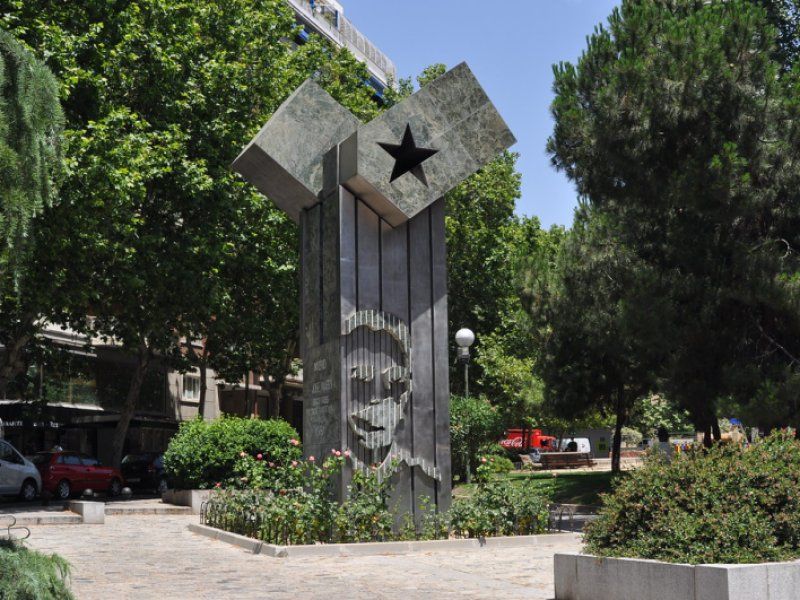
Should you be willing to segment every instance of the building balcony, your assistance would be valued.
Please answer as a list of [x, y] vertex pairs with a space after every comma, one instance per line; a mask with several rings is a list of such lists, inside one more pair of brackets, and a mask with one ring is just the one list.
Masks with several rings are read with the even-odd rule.
[[324, 0], [287, 0], [289, 4], [294, 10], [301, 22], [339, 46], [345, 47], [352, 52], [355, 57], [366, 64], [371, 74], [384, 86], [388, 86], [396, 81], [396, 68], [393, 62], [361, 33], [351, 22], [344, 17], [338, 3]]

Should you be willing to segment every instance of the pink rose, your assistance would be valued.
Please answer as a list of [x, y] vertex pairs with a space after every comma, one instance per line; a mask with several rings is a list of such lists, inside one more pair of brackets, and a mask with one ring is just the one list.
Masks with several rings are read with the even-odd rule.
[[298, 462], [294, 460], [290, 462], [292, 467], [297, 467], [298, 463]]
[[290, 438], [290, 444], [294, 446], [298, 446], [299, 445], [299, 441], [296, 439], [292, 438], [291, 440]]
[[243, 451], [241, 451], [239, 455], [242, 459], [243, 458], [247, 456], [247, 453]]
[[263, 456], [260, 452], [256, 457], [259, 461], [263, 459]]
[[350, 450], [345, 450], [344, 455], [346, 457], [350, 457], [351, 455], [351, 454]]
[[221, 487], [221, 483], [220, 482], [216, 482], [218, 483], [215, 483], [215, 488], [219, 488]]
[[481, 458], [481, 463], [486, 463], [487, 461], [488, 460], [484, 457]]
[[271, 462], [270, 463], [269, 461], [268, 466], [271, 468], [275, 467], [275, 463]]
[[335, 455], [336, 457], [340, 457], [342, 454], [342, 452], [337, 450], [336, 452], [335, 450]]
[[312, 456], [309, 456], [308, 461], [311, 462], [315, 462], [315, 458], [312, 454]]

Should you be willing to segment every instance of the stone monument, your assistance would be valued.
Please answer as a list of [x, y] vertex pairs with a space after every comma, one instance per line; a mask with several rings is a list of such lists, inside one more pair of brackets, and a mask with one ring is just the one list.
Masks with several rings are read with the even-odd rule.
[[445, 511], [449, 506], [451, 493], [445, 220], [443, 195], [515, 142], [513, 135], [466, 64], [461, 64], [365, 125], [309, 79], [290, 96], [233, 163], [233, 168], [300, 224], [302, 263], [301, 349], [304, 385], [303, 440], [306, 456], [324, 456], [334, 449], [350, 450], [339, 494], [343, 493], [353, 469], [376, 469], [380, 477], [392, 477], [393, 499], [400, 511], [419, 515], [423, 497]]

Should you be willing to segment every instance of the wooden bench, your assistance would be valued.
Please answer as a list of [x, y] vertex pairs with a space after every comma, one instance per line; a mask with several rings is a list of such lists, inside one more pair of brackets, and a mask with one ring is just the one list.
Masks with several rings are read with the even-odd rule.
[[557, 469], [568, 468], [591, 467], [595, 464], [589, 453], [569, 452], [548, 452], [541, 454], [541, 463], [544, 469]]

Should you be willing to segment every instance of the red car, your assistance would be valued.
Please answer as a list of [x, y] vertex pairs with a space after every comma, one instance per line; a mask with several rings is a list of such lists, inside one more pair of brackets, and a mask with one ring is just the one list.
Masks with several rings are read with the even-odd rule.
[[39, 452], [32, 457], [32, 461], [37, 467], [41, 475], [42, 483], [42, 490], [51, 494], [57, 499], [66, 500], [73, 494], [82, 492], [87, 489], [95, 491], [104, 491], [110, 496], [115, 496], [121, 493], [124, 479], [120, 471], [115, 468], [104, 466], [96, 459], [83, 454], [67, 451], [54, 451], [50, 452]]

